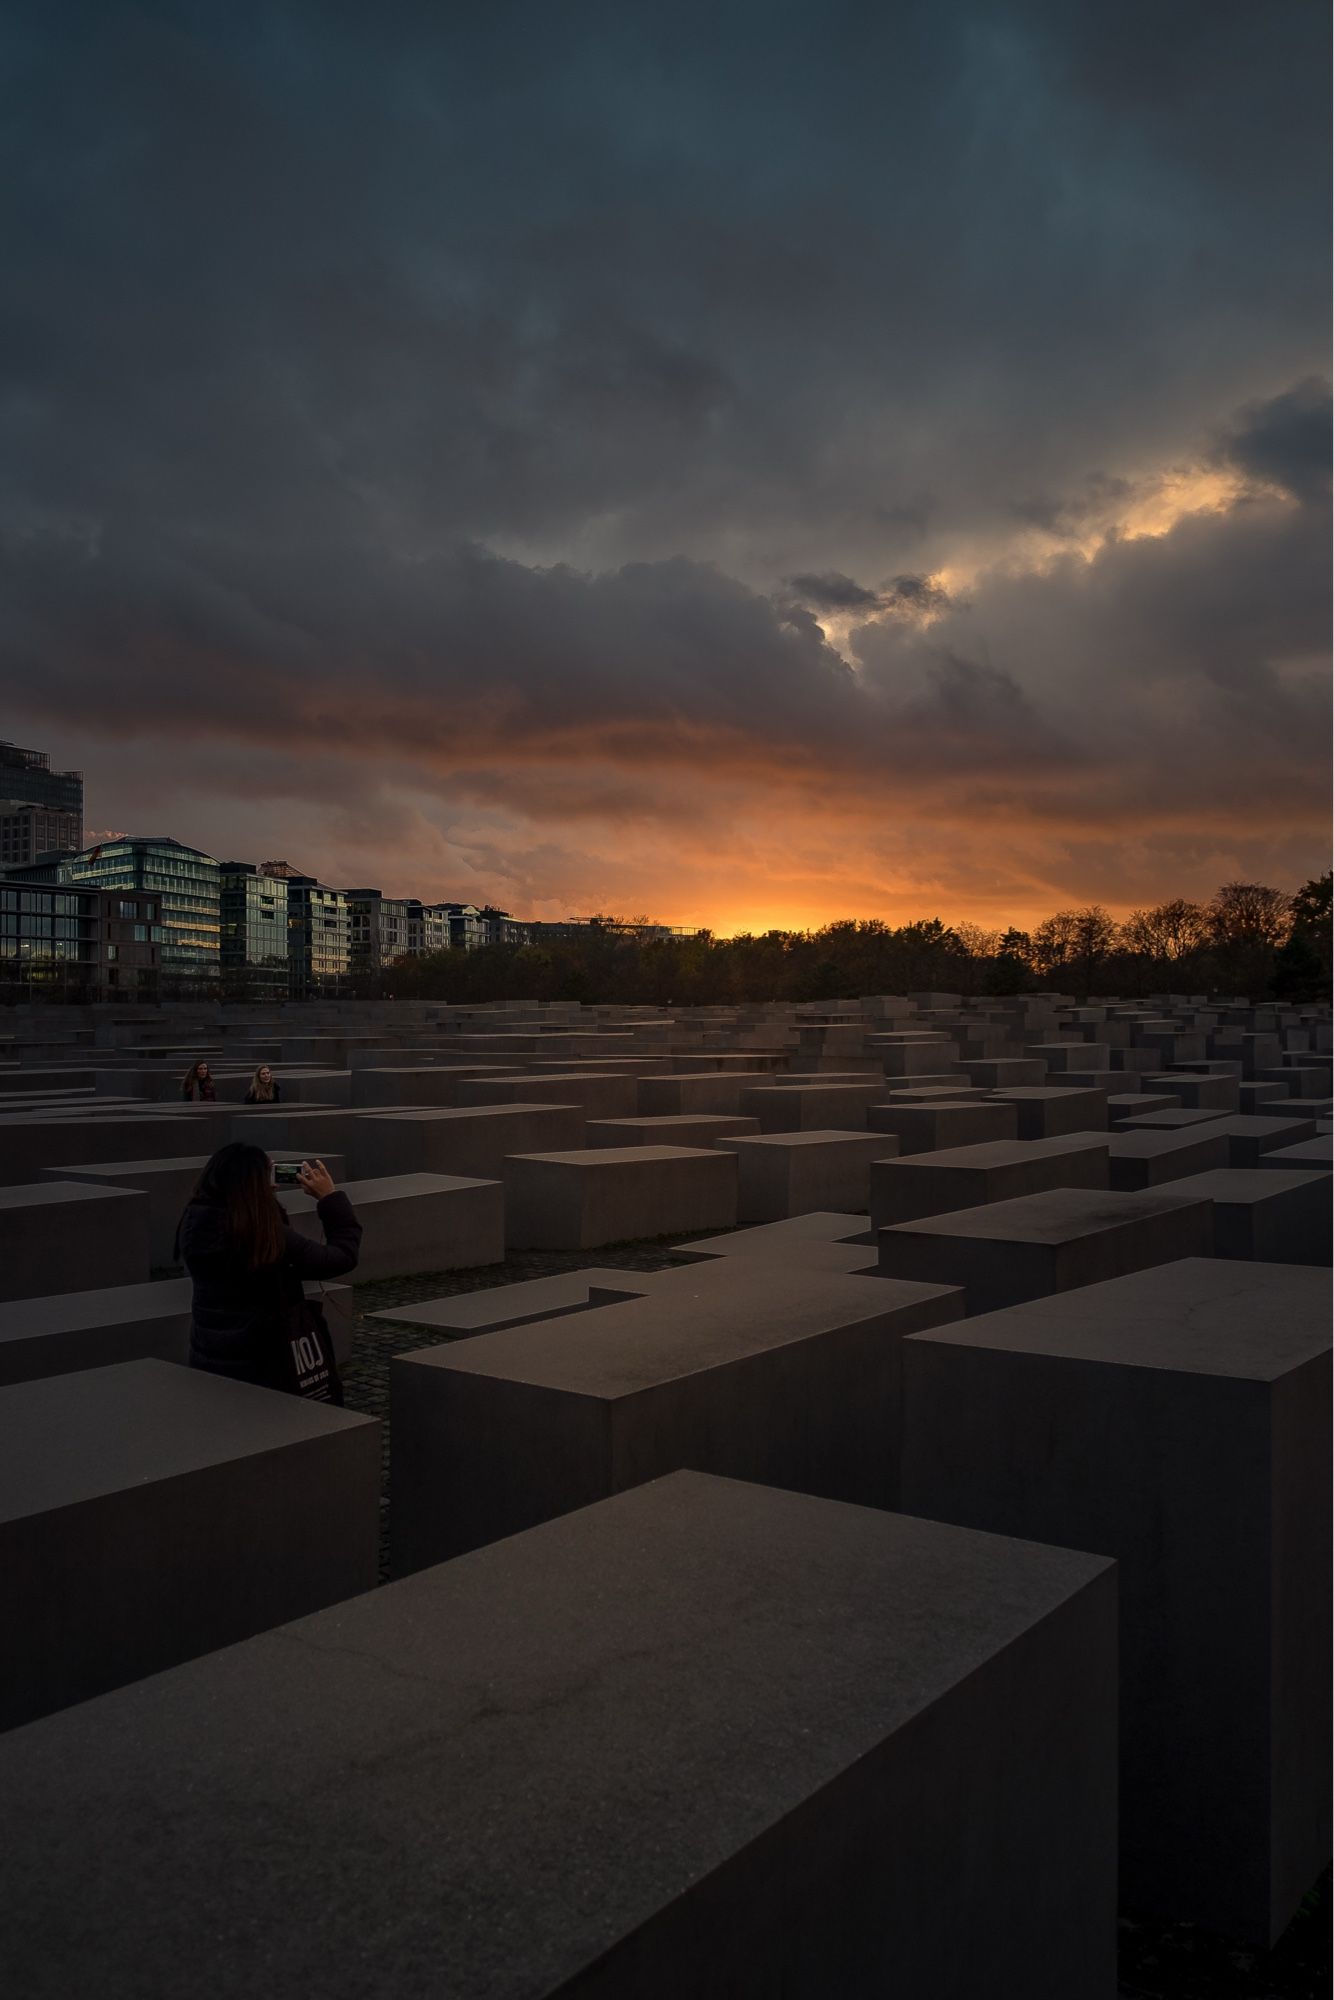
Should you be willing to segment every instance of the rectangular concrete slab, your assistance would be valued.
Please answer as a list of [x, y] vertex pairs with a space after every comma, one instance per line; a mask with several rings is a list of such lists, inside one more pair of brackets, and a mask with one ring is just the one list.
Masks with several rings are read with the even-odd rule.
[[[419, 1173], [348, 1182], [342, 1189], [352, 1203], [364, 1230], [355, 1281], [362, 1283], [497, 1263], [504, 1258], [504, 1189], [499, 1181]], [[315, 1201], [304, 1193], [283, 1196], [283, 1204], [296, 1231], [319, 1241], [324, 1239]]]
[[506, 1242], [511, 1248], [582, 1249], [613, 1243], [727, 1226], [736, 1220], [737, 1165], [730, 1152], [662, 1145], [529, 1154], [508, 1159], [504, 1165]]
[[722, 1139], [757, 1134], [760, 1129], [758, 1118], [720, 1114], [685, 1114], [609, 1119], [589, 1119], [585, 1131], [585, 1146], [622, 1148], [634, 1145], [664, 1145], [700, 1148], [712, 1146]]
[[1214, 1133], [1211, 1125], [1178, 1131], [1124, 1131], [1111, 1134], [1108, 1143], [1109, 1180], [1112, 1188], [1125, 1191], [1160, 1186], [1228, 1164], [1228, 1143], [1226, 1137]]
[[1057, 1139], [996, 1142], [932, 1151], [872, 1168], [870, 1184], [872, 1226], [876, 1229], [928, 1215], [1006, 1200], [1060, 1186], [1100, 1188], [1108, 1186], [1107, 1135], [1099, 1132], [1070, 1134]]
[[1180, 1184], [1181, 1189], [1207, 1198], [1213, 1204], [1214, 1254], [1222, 1258], [1327, 1266], [1331, 1260], [1331, 1210], [1329, 1176], [1316, 1172], [1269, 1170], [1257, 1167], [1206, 1172]]
[[771, 1086], [744, 1090], [739, 1104], [742, 1114], [757, 1117], [762, 1133], [782, 1133], [844, 1129], [858, 1134], [866, 1129], [868, 1107], [884, 1096], [884, 1084], [879, 1078], [857, 1083], [795, 1082], [791, 1080]]
[[656, 1274], [617, 1270], [611, 1267], [592, 1267], [410, 1304], [372, 1313], [368, 1318], [429, 1327], [453, 1338], [466, 1338], [585, 1310], [601, 1304], [621, 1303], [647, 1294]]
[[1018, 1137], [1018, 1115], [1010, 1103], [971, 1098], [966, 1101], [945, 1100], [921, 1103], [882, 1103], [871, 1106], [866, 1117], [872, 1129], [896, 1136], [900, 1155], [935, 1152], [956, 1147], [1013, 1141]]
[[378, 1564], [379, 1426], [368, 1418], [157, 1360], [139, 1360], [25, 1382], [0, 1390], [0, 1565], [6, 1578], [7, 1617], [0, 1624], [0, 1727], [9, 1728], [373, 1586]]
[[48, 1177], [30, 1185], [0, 1186], [0, 1300], [39, 1297], [63, 1290], [79, 1291], [148, 1281], [150, 1271], [149, 1196], [137, 1190], [115, 1189]]
[[1122, 1901], [1268, 1946], [1327, 1862], [1330, 1841], [1329, 1578], [1329, 1276], [1300, 1267], [1188, 1259], [905, 1341], [904, 1505], [926, 1516], [1114, 1555], [1120, 1565], [1122, 1618]]
[[192, 1287], [188, 1277], [77, 1291], [0, 1303], [0, 1385], [130, 1360], [157, 1358], [182, 1363], [187, 1359]]
[[363, 1114], [358, 1144], [366, 1178], [421, 1172], [501, 1180], [505, 1161], [510, 1154], [577, 1147], [583, 1143], [584, 1114], [580, 1105], [512, 1104], [424, 1110], [386, 1115]]
[[206, 1940], [208, 2000], [288, 1993], [328, 2000], [400, 2000], [411, 1994], [511, 2000], [678, 2000], [683, 1993], [818, 2000], [862, 1994], [1040, 2000], [1111, 2000], [1114, 1992], [1115, 1588], [1104, 1561], [685, 1472], [12, 1735], [0, 1747], [0, 1842], [7, 1921], [0, 1939], [0, 1979], [23, 2000], [130, 2000], [174, 1992]]
[[1018, 1123], [1018, 1135], [1021, 1139], [1036, 1140], [1104, 1129], [1107, 1123], [1105, 1091], [1098, 1089], [1064, 1089], [1057, 1086], [1032, 1088], [1005, 1089], [997, 1093], [997, 1100], [1014, 1106]]
[[878, 1232], [880, 1268], [888, 1276], [964, 1286], [970, 1313], [987, 1313], [1055, 1292], [1071, 1290], [1184, 1257], [1210, 1254], [1214, 1226], [1209, 1200], [1171, 1186], [1138, 1192], [1061, 1189], [891, 1226]]
[[686, 1465], [880, 1506], [892, 1503], [897, 1477], [898, 1349], [903, 1334], [959, 1316], [962, 1298], [951, 1288], [815, 1273], [739, 1258], [697, 1274], [681, 1269], [662, 1290], [632, 1302], [396, 1357], [391, 1364], [391, 1513], [393, 1566], [402, 1575]]
[[819, 1130], [778, 1132], [749, 1138], [719, 1140], [719, 1148], [736, 1153], [739, 1173], [737, 1220], [742, 1223], [762, 1223], [786, 1219], [807, 1212], [868, 1210], [871, 1162], [896, 1154], [898, 1142], [893, 1134]]

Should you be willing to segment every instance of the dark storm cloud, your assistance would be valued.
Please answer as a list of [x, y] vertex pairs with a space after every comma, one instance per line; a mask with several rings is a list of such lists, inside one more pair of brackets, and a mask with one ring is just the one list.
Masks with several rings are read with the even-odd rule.
[[1331, 428], [1332, 410], [1329, 384], [1315, 377], [1298, 384], [1280, 396], [1252, 405], [1241, 413], [1238, 423], [1225, 438], [1221, 454], [1247, 476], [1276, 486], [1298, 498], [1309, 499], [1330, 493]]
[[[559, 817], [658, 815], [686, 782], [749, 772], [927, 799], [934, 781], [971, 776], [978, 803], [1033, 786], [1034, 810], [1119, 816], [1186, 761], [1181, 790], [1201, 810], [1235, 784], [1252, 731], [1264, 801], [1280, 791], [1275, 730], [1309, 723], [1305, 674], [1323, 603], [1312, 385], [1325, 322], [1323, 22], [1305, 1], [1077, 9], [1041, 4], [497, 8], [181, 5], [22, 7], [11, 17], [0, 100], [0, 202], [8, 259], [0, 326], [0, 639], [10, 711], [51, 729], [72, 716], [125, 742], [170, 737], [174, 760], [280, 743], [344, 769], [344, 795], [378, 796], [372, 758]], [[958, 603], [936, 574], [1024, 525], [1081, 546], [1161, 466], [1212, 454], [1272, 498], [1036, 577], [986, 572]], [[864, 616], [850, 671], [816, 621]], [[1289, 796], [1310, 794], [1311, 745], [1288, 746]]]

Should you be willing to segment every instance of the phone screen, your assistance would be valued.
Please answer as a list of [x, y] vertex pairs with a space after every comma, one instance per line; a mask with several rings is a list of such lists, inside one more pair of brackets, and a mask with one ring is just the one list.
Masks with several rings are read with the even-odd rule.
[[276, 1162], [274, 1170], [275, 1184], [281, 1186], [294, 1186], [299, 1185], [300, 1168], [301, 1162]]

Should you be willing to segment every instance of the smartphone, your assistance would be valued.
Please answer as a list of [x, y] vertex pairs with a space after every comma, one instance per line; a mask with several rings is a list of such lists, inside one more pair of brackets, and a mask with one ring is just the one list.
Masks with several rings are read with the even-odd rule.
[[294, 1187], [300, 1185], [300, 1171], [305, 1162], [278, 1161], [274, 1165], [274, 1180], [277, 1187]]

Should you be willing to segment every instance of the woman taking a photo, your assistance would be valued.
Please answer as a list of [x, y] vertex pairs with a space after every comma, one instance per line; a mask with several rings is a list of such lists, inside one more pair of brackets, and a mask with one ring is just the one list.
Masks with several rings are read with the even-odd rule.
[[269, 1103], [277, 1103], [281, 1101], [281, 1087], [274, 1077], [271, 1067], [263, 1063], [256, 1070], [243, 1100], [248, 1104]]
[[207, 1061], [200, 1060], [192, 1064], [183, 1081], [181, 1095], [184, 1100], [193, 1101], [212, 1102], [216, 1100], [216, 1092]]
[[[209, 1162], [183, 1214], [178, 1234], [178, 1251], [193, 1282], [189, 1365], [234, 1379], [338, 1402], [342, 1400], [327, 1329], [318, 1306], [304, 1298], [303, 1280], [340, 1278], [357, 1265], [362, 1230], [347, 1195], [337, 1192], [322, 1161], [303, 1162], [298, 1175], [299, 1186], [315, 1198], [325, 1241], [319, 1242], [292, 1229], [274, 1190], [272, 1162], [260, 1147], [235, 1142], [222, 1147]], [[311, 1333], [325, 1346], [328, 1387], [301, 1376], [301, 1356], [308, 1356]]]

